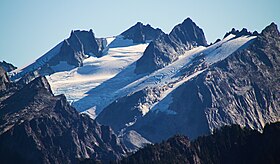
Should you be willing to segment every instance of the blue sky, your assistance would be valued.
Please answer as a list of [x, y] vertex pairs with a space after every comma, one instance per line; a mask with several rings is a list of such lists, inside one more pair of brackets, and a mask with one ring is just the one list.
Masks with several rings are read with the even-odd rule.
[[252, 31], [256, 30], [260, 31], [266, 26], [273, 22], [280, 26], [280, 12], [279, 8], [280, 4], [280, 0], [237, 0], [233, 1], [221, 0], [152, 0], [143, 0], [139, 1], [125, 0], [63, 0], [0, 0], [0, 60], [5, 60], [12, 63], [17, 66], [21, 67], [35, 60], [53, 47], [61, 41], [69, 36], [71, 30], [76, 29], [93, 29], [97, 37], [113, 36], [119, 34], [139, 21], [150, 24], [155, 27], [159, 27], [164, 31], [168, 33], [177, 24], [189, 17], [204, 30], [208, 43], [212, 42], [221, 37], [232, 28], [240, 29], [245, 27]]

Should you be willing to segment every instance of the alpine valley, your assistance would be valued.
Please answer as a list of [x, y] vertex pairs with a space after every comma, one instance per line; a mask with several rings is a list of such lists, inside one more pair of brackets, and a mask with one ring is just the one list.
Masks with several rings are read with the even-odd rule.
[[279, 141], [280, 131], [279, 123], [280, 119], [280, 34], [276, 24], [272, 23], [259, 32], [251, 32], [244, 28], [240, 30], [232, 29], [214, 43], [208, 44], [203, 31], [192, 19], [188, 18], [176, 26], [167, 34], [160, 29], [139, 22], [117, 36], [102, 38], [96, 38], [92, 30], [87, 31], [73, 30], [68, 38], [62, 41], [49, 51], [27, 66], [20, 69], [4, 61], [0, 63], [0, 163], [107, 163], [111, 162], [124, 163], [279, 163], [280, 159]]

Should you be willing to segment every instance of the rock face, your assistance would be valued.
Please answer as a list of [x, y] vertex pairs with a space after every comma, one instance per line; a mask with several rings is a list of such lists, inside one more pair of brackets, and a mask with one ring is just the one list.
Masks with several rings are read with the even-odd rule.
[[178, 25], [174, 27], [170, 34], [169, 34], [171, 38], [175, 39], [173, 40], [187, 47], [187, 49], [191, 48], [191, 46], [207, 46], [207, 42], [202, 29], [197, 26], [190, 18], [187, 18], [187, 19], [183, 21], [183, 23]]
[[3, 91], [7, 89], [7, 85], [9, 84], [9, 79], [6, 72], [4, 68], [0, 66], [0, 91]]
[[274, 124], [266, 125], [262, 134], [256, 131], [247, 129], [243, 129], [236, 125], [229, 127], [224, 127], [216, 132], [212, 135], [199, 138], [191, 142], [187, 137], [181, 136], [176, 136], [158, 144], [148, 146], [141, 150], [117, 163], [129, 164], [138, 163], [138, 164], [145, 163], [185, 163], [190, 164], [213, 163], [225, 163], [229, 164], [242, 163], [280, 163], [279, 151], [278, 149], [280, 145], [279, 139], [280, 135], [280, 123], [276, 123]]
[[98, 57], [102, 55], [100, 51], [99, 50], [99, 46], [92, 30], [87, 31], [83, 31], [77, 30], [76, 31], [72, 31], [70, 36], [68, 39], [64, 40], [60, 51], [58, 55], [57, 55], [49, 61], [49, 66], [54, 66], [58, 64], [62, 61], [66, 61], [69, 65], [72, 65], [77, 67], [82, 66], [82, 62], [86, 57], [86, 55], [96, 56]]
[[12, 80], [16, 80], [21, 78], [26, 83], [30, 82], [30, 81], [39, 76], [47, 75], [51, 74], [55, 72], [63, 71], [71, 69], [75, 67], [79, 67], [83, 65], [83, 61], [87, 56], [87, 55], [99, 57], [102, 55], [102, 51], [101, 46], [97, 41], [92, 30], [86, 31], [75, 30], [77, 31], [72, 31], [69, 38], [65, 40], [60, 43], [55, 47], [30, 65], [18, 71], [12, 72], [10, 75]]
[[158, 69], [162, 68], [178, 59], [178, 56], [184, 53], [185, 51], [198, 46], [208, 46], [203, 32], [189, 17], [184, 22], [174, 27], [169, 35], [165, 34], [160, 35], [160, 37], [154, 41], [149, 44], [142, 57], [137, 61], [136, 66], [135, 72], [138, 74], [145, 73], [150, 73]]
[[54, 96], [45, 77], [38, 77], [27, 85], [20, 89], [11, 89], [12, 94], [7, 93], [1, 94], [0, 111], [0, 146], [1, 163], [75, 163], [80, 159], [91, 158], [95, 160], [107, 161], [118, 159], [125, 154], [126, 150], [111, 129], [107, 126], [103, 126], [99, 124], [85, 115], [81, 115], [72, 107], [68, 103], [64, 95]]
[[18, 68], [16, 67], [10, 63], [8, 63], [5, 61], [1, 62], [0, 63], [0, 67], [4, 68], [5, 71], [8, 72], [12, 71]]
[[158, 29], [155, 29], [148, 24], [146, 25], [142, 25], [144, 24], [140, 22], [136, 22], [138, 23], [136, 24], [127, 30], [120, 34], [126, 39], [130, 39], [133, 40], [134, 43], [144, 43], [148, 41], [156, 40], [160, 35], [164, 34], [165, 33], [161, 30], [157, 28]]

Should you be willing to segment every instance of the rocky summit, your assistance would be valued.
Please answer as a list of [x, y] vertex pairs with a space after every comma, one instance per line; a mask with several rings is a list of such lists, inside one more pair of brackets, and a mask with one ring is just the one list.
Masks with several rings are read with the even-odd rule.
[[162, 35], [157, 39], [149, 44], [142, 57], [137, 61], [136, 66], [135, 73], [139, 74], [144, 73], [150, 73], [154, 71], [164, 67], [177, 60], [180, 55], [184, 54], [184, 52], [198, 46], [208, 46], [202, 29], [197, 26], [189, 17], [184, 22], [175, 26], [168, 36], [166, 33]]
[[152, 27], [148, 24], [146, 25], [142, 24], [144, 23], [138, 22], [136, 24], [127, 30], [120, 34], [126, 39], [134, 40], [132, 41], [137, 44], [138, 43], [143, 43], [156, 40], [160, 35], [164, 34], [164, 32], [158, 28], [156, 29]]

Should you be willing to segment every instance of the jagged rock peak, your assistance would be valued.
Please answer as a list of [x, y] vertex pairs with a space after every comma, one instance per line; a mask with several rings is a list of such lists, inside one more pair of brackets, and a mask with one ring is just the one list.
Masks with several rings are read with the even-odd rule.
[[192, 18], [187, 18], [180, 24], [176, 25], [170, 33], [170, 36], [175, 38], [175, 40], [179, 40], [181, 43], [186, 44], [189, 42], [189, 43], [196, 44], [195, 46], [207, 46], [207, 43], [203, 30], [194, 23], [191, 19]]
[[84, 30], [72, 30], [70, 36], [67, 40], [68, 41], [73, 41], [72, 44], [76, 44], [79, 48], [79, 50], [88, 55], [93, 55], [99, 57], [100, 55], [99, 48], [100, 50], [100, 48], [97, 42], [94, 34], [92, 29], [88, 30], [90, 31]]
[[16, 67], [10, 63], [7, 62], [3, 60], [3, 62], [0, 62], [0, 66], [4, 68], [6, 72], [9, 72], [14, 70], [18, 68]]
[[275, 37], [280, 37], [280, 34], [277, 26], [273, 21], [271, 24], [264, 29], [261, 33], [261, 35]]
[[253, 33], [249, 31], [245, 28], [244, 27], [241, 31], [234, 29], [236, 28], [231, 28], [233, 29], [229, 32], [227, 32], [223, 38], [225, 38], [231, 34], [235, 35], [237, 37], [248, 35], [251, 36], [255, 36], [259, 35], [257, 31], [254, 31]]
[[133, 40], [134, 43], [144, 43], [148, 41], [155, 40], [162, 34], [164, 33], [161, 29], [157, 28], [156, 29], [154, 28], [150, 25], [149, 24], [145, 25], [141, 22], [137, 22], [134, 26], [130, 27], [130, 28], [122, 33], [121, 34], [125, 39], [129, 39]]

